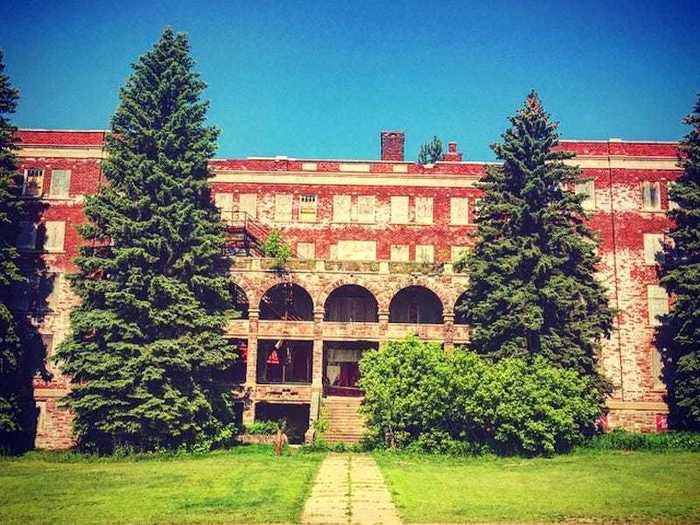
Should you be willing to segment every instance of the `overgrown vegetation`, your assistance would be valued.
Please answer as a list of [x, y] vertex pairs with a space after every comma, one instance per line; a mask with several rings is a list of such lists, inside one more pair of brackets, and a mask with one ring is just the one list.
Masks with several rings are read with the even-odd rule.
[[0, 454], [14, 452], [18, 447], [19, 435], [24, 431], [21, 397], [21, 383], [22, 348], [17, 320], [10, 309], [11, 289], [13, 285], [23, 280], [18, 265], [18, 254], [15, 244], [22, 201], [17, 200], [14, 191], [16, 171], [17, 167], [15, 153], [14, 136], [16, 129], [9, 121], [8, 115], [14, 113], [19, 95], [18, 91], [11, 86], [8, 76], [4, 74], [3, 53], [0, 49]]
[[594, 276], [599, 259], [596, 254], [597, 238], [587, 223], [582, 203], [584, 196], [571, 191], [581, 175], [580, 168], [563, 163], [575, 155], [554, 149], [558, 142], [557, 124], [551, 121], [536, 93], [532, 92], [514, 116], [510, 118], [511, 126], [503, 133], [503, 142], [491, 146], [502, 165], [490, 167], [478, 186], [484, 191], [477, 216], [476, 244], [457, 267], [469, 274], [469, 283], [464, 302], [458, 306], [471, 328], [469, 346], [473, 351], [497, 359], [516, 357], [530, 360], [540, 357], [557, 366], [574, 371], [593, 381], [602, 399], [611, 387], [597, 368], [596, 356], [602, 339], [611, 333], [613, 315], [604, 286]]
[[273, 228], [265, 240], [262, 247], [264, 257], [275, 258], [276, 268], [281, 270], [285, 268], [288, 260], [292, 257], [292, 251], [288, 244], [284, 241], [281, 230], [277, 228]]
[[664, 261], [661, 267], [661, 284], [673, 297], [671, 312], [665, 316], [658, 335], [658, 345], [663, 349], [665, 382], [669, 387], [670, 423], [673, 427], [700, 430], [700, 94], [692, 111], [683, 121], [693, 127], [680, 144], [681, 157], [680, 164], [684, 171], [675, 183], [669, 185], [669, 198], [678, 206], [669, 210], [668, 215], [676, 224], [669, 235], [673, 242], [667, 246]]
[[243, 429], [245, 434], [258, 435], [275, 435], [280, 427], [280, 422], [276, 421], [253, 421], [255, 422], [245, 424]]
[[508, 358], [494, 363], [462, 348], [446, 353], [439, 344], [423, 342], [413, 336], [402, 341], [387, 342], [377, 350], [366, 351], [360, 362], [361, 377], [360, 386], [365, 390], [365, 400], [362, 409], [367, 418], [370, 442], [374, 445], [444, 453], [471, 454], [494, 452], [500, 454], [547, 455], [568, 450], [594, 431], [594, 423], [603, 411], [600, 396], [589, 380], [570, 370], [555, 367], [539, 356], [531, 361], [520, 358]]
[[614, 431], [594, 436], [584, 444], [582, 448], [598, 450], [657, 451], [655, 452], [686, 451], [700, 452], [700, 432], [679, 432], [643, 433], [630, 432], [622, 430], [614, 430]]
[[417, 162], [422, 165], [429, 164], [433, 164], [439, 161], [443, 160], [443, 148], [442, 141], [435, 135], [432, 140], [421, 145], [419, 151]]
[[234, 418], [230, 388], [223, 381], [232, 362], [237, 358], [233, 347], [224, 337], [224, 326], [231, 313], [229, 261], [224, 254], [225, 235], [219, 212], [210, 198], [208, 160], [215, 154], [217, 130], [206, 126], [207, 103], [199, 100], [205, 85], [194, 71], [187, 36], [165, 29], [159, 42], [133, 65], [133, 73], [120, 92], [120, 104], [112, 120], [112, 133], [107, 136], [104, 172], [107, 181], [94, 196], [87, 196], [84, 210], [90, 222], [80, 230], [86, 241], [75, 263], [80, 271], [72, 277], [72, 285], [82, 304], [71, 313], [71, 332], [56, 354], [63, 370], [74, 382], [65, 404], [75, 413], [74, 429], [80, 449], [110, 453], [120, 448], [135, 451], [186, 448], [204, 449], [232, 439]]

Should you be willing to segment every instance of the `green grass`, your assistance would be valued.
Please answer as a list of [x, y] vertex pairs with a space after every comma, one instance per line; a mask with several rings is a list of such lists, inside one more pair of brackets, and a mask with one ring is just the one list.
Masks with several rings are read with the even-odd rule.
[[89, 458], [68, 454], [32, 453], [18, 459], [0, 459], [0, 525], [52, 524], [57, 525], [196, 524], [298, 522], [303, 505], [324, 454], [294, 452], [280, 458], [274, 457], [270, 447], [241, 447], [227, 451], [221, 451], [202, 456], [147, 458]]
[[407, 523], [443, 522], [451, 523], [515, 521], [520, 522], [582, 520], [615, 522], [700, 523], [700, 453], [686, 452], [654, 453], [650, 452], [581, 451], [549, 459], [493, 458], [458, 458], [381, 453], [375, 454], [402, 518]]

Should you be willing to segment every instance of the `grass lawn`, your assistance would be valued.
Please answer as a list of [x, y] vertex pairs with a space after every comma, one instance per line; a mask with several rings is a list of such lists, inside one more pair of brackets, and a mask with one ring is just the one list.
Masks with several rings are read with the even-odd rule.
[[685, 452], [657, 453], [649, 452], [581, 451], [551, 459], [487, 458], [456, 458], [379, 453], [375, 455], [403, 520], [408, 523], [443, 522], [515, 521], [521, 522], [585, 519], [607, 522], [700, 523], [700, 453]]
[[157, 459], [87, 459], [64, 454], [32, 453], [18, 459], [0, 459], [0, 525], [34, 524], [68, 525], [139, 524], [208, 524], [233, 523], [298, 522], [304, 502], [324, 454], [293, 452], [288, 456], [274, 457], [271, 447], [241, 447], [227, 451], [220, 451], [204, 456], [173, 457]]

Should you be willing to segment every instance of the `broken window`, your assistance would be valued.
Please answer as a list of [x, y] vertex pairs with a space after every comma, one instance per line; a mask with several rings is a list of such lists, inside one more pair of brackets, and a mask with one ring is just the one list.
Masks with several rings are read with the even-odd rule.
[[300, 196], [299, 211], [299, 222], [315, 222], [317, 213], [317, 200], [316, 195], [305, 194]]
[[258, 340], [257, 383], [310, 383], [312, 379], [312, 363], [313, 341], [304, 341], [280, 339], [278, 340]]
[[646, 181], [642, 183], [642, 191], [643, 209], [645, 210], [656, 211], [661, 210], [660, 183], [658, 182], [652, 182]]
[[326, 341], [323, 346], [324, 356], [323, 382], [325, 395], [344, 396], [358, 396], [363, 394], [357, 385], [360, 377], [359, 362], [364, 352], [369, 349], [378, 349], [378, 343], [366, 341]]
[[24, 169], [24, 174], [22, 190], [22, 196], [39, 197], [43, 194], [43, 176], [44, 172], [43, 169], [37, 168]]

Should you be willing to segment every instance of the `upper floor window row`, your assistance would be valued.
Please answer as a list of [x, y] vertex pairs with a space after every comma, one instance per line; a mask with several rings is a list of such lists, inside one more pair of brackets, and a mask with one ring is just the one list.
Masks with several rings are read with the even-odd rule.
[[[44, 196], [44, 170], [40, 168], [27, 168], [22, 172], [21, 195], [25, 197], [35, 197], [39, 198]], [[52, 170], [50, 176], [48, 198], [68, 198], [70, 188], [71, 170]]]

